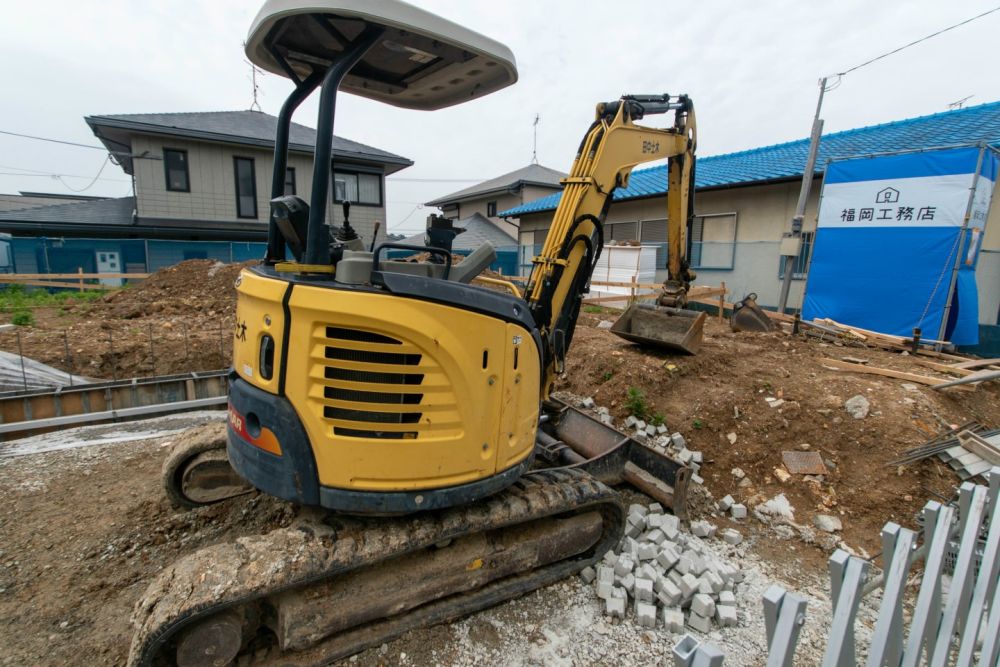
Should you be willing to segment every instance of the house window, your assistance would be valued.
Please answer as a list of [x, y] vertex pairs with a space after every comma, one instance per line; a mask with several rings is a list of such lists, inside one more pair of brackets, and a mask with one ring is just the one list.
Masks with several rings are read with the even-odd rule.
[[[793, 269], [792, 279], [797, 280], [805, 279], [807, 275], [814, 240], [815, 232], [802, 232], [801, 237], [802, 241], [800, 253], [795, 259], [794, 270]], [[785, 271], [785, 256], [779, 256], [779, 266], [778, 277], [783, 280]]]
[[730, 270], [734, 268], [737, 221], [737, 213], [720, 213], [695, 216], [692, 220], [688, 236], [688, 257], [690, 266], [695, 269], [710, 270]]
[[334, 184], [334, 199], [337, 204], [348, 200], [353, 204], [376, 206], [382, 206], [382, 176], [377, 174], [355, 173], [337, 171], [333, 174]]
[[487, 203], [487, 217], [497, 217], [497, 201], [491, 201]]
[[250, 158], [234, 157], [234, 164], [237, 216], [241, 218], [257, 218], [257, 205], [254, 160]]
[[296, 194], [296, 187], [295, 168], [289, 167], [286, 170], [284, 188], [284, 192], [283, 194], [287, 196]]
[[163, 148], [163, 154], [164, 166], [165, 170], [166, 188], [169, 191], [190, 192], [190, 186], [187, 150], [171, 149]]

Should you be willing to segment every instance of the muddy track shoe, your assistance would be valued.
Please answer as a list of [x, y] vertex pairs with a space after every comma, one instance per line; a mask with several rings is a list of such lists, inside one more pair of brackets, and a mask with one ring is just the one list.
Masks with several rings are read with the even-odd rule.
[[456, 619], [563, 579], [598, 561], [624, 534], [624, 509], [616, 493], [586, 473], [563, 468], [529, 473], [503, 492], [467, 506], [403, 517], [364, 519], [318, 514], [293, 526], [200, 550], [170, 565], [153, 581], [133, 611], [134, 634], [129, 657], [129, 666], [277, 665], [302, 667], [326, 664], [390, 640], [410, 630]]
[[164, 462], [161, 477], [166, 495], [175, 508], [193, 508], [211, 504], [251, 492], [253, 488], [239, 476], [229, 463], [226, 450], [227, 437], [225, 421], [203, 425], [186, 431], [178, 435], [176, 444]]

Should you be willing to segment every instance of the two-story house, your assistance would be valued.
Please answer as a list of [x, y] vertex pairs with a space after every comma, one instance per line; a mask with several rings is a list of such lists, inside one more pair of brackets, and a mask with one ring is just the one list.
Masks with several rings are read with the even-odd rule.
[[[123, 171], [132, 177], [134, 197], [70, 201], [40, 207], [34, 200], [28, 206], [0, 212], [0, 231], [12, 233], [13, 270], [23, 273], [76, 271], [113, 273], [152, 271], [190, 258], [210, 258], [229, 262], [263, 257], [266, 242], [276, 117], [256, 111], [233, 111], [89, 116], [84, 119]], [[361, 237], [370, 244], [379, 222], [378, 239], [385, 239], [385, 176], [412, 165], [405, 157], [335, 136], [330, 204], [327, 214], [329, 224], [342, 224], [342, 200], [352, 201], [351, 221]], [[292, 123], [284, 193], [310, 198], [315, 129]]]
[[512, 239], [511, 244], [517, 245], [518, 226], [510, 220], [500, 217], [498, 213], [562, 190], [561, 180], [567, 174], [533, 163], [527, 166], [427, 202], [425, 206], [440, 208], [444, 217], [458, 221], [467, 221], [475, 217], [484, 218]]

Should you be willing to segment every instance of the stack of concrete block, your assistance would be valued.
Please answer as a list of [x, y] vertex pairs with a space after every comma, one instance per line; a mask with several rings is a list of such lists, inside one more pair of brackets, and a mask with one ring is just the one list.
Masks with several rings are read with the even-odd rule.
[[699, 538], [713, 536], [717, 527], [707, 522], [692, 523], [693, 534], [682, 532], [677, 516], [665, 513], [657, 502], [649, 506], [634, 504], [629, 507], [625, 534], [617, 549], [608, 552], [595, 568], [586, 568], [580, 575], [584, 581], [595, 586], [597, 595], [603, 602], [605, 613], [616, 618], [625, 618], [629, 606], [633, 610], [636, 621], [642, 627], [653, 628], [660, 624], [670, 632], [679, 633], [687, 625], [703, 633], [709, 632], [715, 624], [725, 628], [737, 624], [735, 586], [742, 581], [742, 570], [712, 553]]

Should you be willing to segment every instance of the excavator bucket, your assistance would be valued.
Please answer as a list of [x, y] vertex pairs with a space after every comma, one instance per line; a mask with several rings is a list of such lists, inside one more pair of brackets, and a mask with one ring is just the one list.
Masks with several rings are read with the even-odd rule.
[[565, 465], [582, 470], [609, 486], [627, 483], [659, 502], [682, 520], [688, 520], [687, 492], [692, 470], [662, 453], [644, 445], [613, 427], [553, 397], [549, 402], [554, 408], [551, 418], [540, 427], [536, 439], [536, 452], [552, 465]]
[[768, 332], [773, 330], [773, 323], [766, 314], [756, 303], [757, 294], [751, 293], [742, 300], [734, 305], [731, 321], [731, 328], [733, 332], [745, 331]]
[[644, 304], [632, 304], [613, 325], [609, 331], [633, 343], [689, 354], [696, 354], [702, 343], [704, 325], [707, 315], [703, 312]]

